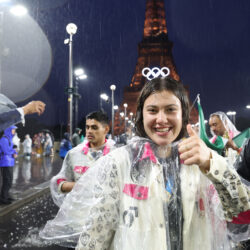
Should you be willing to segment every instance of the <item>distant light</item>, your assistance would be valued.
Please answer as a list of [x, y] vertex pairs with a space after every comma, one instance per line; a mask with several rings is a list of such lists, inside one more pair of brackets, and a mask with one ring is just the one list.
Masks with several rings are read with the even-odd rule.
[[129, 104], [125, 103], [122, 105], [126, 108], [129, 106], [127, 105]]
[[76, 68], [74, 72], [76, 76], [79, 76], [84, 74], [84, 70], [81, 68], [77, 68], [77, 70]]
[[247, 105], [246, 108], [249, 109], [250, 109], [250, 105]]
[[111, 85], [110, 88], [113, 92], [116, 88], [116, 85]]
[[230, 115], [236, 115], [236, 112], [234, 111], [229, 111], [225, 114]]
[[16, 16], [21, 16], [19, 17], [26, 15], [28, 11], [27, 8], [21, 5], [15, 5], [17, 6], [13, 6], [10, 10], [10, 12]]
[[116, 110], [118, 110], [119, 106], [118, 108], [118, 105], [114, 105], [113, 109]]
[[124, 116], [124, 112], [121, 112], [120, 115], [122, 118]]
[[107, 101], [109, 98], [107, 94], [104, 93], [99, 96], [104, 100]]
[[87, 78], [87, 75], [85, 74], [83, 74], [77, 77], [81, 80], [83, 80]]
[[66, 30], [68, 34], [72, 35], [76, 34], [77, 30], [77, 26], [73, 23], [69, 23], [66, 27]]
[[69, 39], [68, 38], [64, 40], [64, 44], [69, 44]]
[[129, 120], [129, 118], [127, 117], [125, 117], [125, 120]]
[[207, 123], [209, 122], [206, 120], [204, 120], [205, 125]]
[[133, 112], [130, 112], [130, 116], [133, 116]]

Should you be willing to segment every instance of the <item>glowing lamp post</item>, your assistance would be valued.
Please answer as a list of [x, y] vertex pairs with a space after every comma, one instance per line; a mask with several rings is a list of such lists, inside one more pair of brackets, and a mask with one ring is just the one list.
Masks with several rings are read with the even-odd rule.
[[126, 103], [123, 104], [124, 108], [124, 118], [125, 116], [124, 123], [124, 131], [126, 134], [126, 124], [127, 110], [128, 104]]
[[82, 80], [86, 79], [87, 77], [87, 75], [85, 74], [83, 69], [82, 68], [79, 68], [75, 69], [74, 73], [76, 77], [75, 81], [75, 85], [73, 93], [75, 101], [75, 128], [77, 127], [78, 123], [78, 102], [81, 97], [81, 96], [78, 91], [79, 87], [78, 84], [79, 86], [79, 81]]
[[115, 85], [111, 85], [110, 87], [112, 94], [111, 98], [112, 110], [112, 130], [111, 128], [112, 139], [114, 139], [114, 92], [116, 88], [116, 87]]
[[66, 30], [70, 37], [64, 41], [64, 43], [69, 45], [69, 76], [68, 95], [68, 131], [70, 135], [70, 139], [72, 135], [73, 111], [73, 75], [72, 71], [73, 65], [73, 54], [72, 50], [73, 44], [73, 35], [76, 34], [77, 30], [77, 26], [75, 24], [71, 23], [70, 23], [66, 26]]
[[105, 100], [107, 103], [109, 100], [109, 98], [107, 94], [103, 93], [101, 94], [100, 95], [100, 107], [101, 111], [104, 111], [102, 105], [102, 100]]

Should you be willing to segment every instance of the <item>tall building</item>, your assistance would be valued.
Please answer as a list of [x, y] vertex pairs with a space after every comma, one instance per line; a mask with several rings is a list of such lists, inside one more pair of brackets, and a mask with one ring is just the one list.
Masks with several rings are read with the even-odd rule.
[[[138, 45], [138, 57], [136, 65], [134, 74], [130, 83], [128, 87], [125, 87], [123, 101], [119, 109], [121, 111], [124, 109], [122, 104], [127, 103], [128, 107], [126, 111], [128, 116], [131, 112], [135, 115], [136, 107], [136, 102], [140, 92], [146, 81], [148, 79], [142, 75], [142, 70], [146, 67], [151, 69], [155, 67], [161, 68], [165, 67], [169, 68], [170, 72], [170, 76], [176, 80], [181, 80], [176, 70], [175, 64], [173, 59], [172, 52], [173, 43], [168, 39], [168, 34], [166, 22], [166, 18], [164, 4], [164, 0], [146, 0], [146, 8], [144, 26], [143, 35], [143, 39]], [[123, 118], [125, 117], [120, 117], [118, 111], [115, 117], [115, 126], [114, 128], [115, 134], [120, 134], [125, 131]]]

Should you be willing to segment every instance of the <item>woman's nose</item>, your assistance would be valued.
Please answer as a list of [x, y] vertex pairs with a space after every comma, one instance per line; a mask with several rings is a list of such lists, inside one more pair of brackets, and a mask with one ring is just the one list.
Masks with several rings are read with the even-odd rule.
[[161, 111], [159, 113], [158, 111], [157, 118], [157, 122], [165, 122], [167, 119], [167, 114], [166, 116], [165, 112]]

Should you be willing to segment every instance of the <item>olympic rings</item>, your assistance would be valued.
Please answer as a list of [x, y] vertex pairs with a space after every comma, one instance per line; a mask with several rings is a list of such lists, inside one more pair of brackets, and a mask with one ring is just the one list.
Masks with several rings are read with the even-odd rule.
[[170, 69], [167, 67], [162, 67], [161, 69], [157, 67], [155, 67], [151, 69], [148, 67], [144, 67], [142, 71], [142, 75], [148, 79], [149, 80], [151, 80], [160, 76], [163, 77], [165, 77], [169, 75], [170, 73]]

